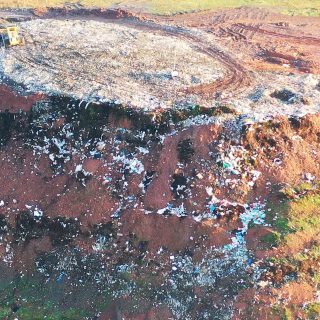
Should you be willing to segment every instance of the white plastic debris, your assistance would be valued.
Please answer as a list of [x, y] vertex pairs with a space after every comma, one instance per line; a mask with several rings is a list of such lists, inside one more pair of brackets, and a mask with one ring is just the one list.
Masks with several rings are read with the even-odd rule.
[[142, 174], [140, 173], [144, 172], [144, 167], [143, 163], [139, 160], [135, 158], [131, 159], [127, 158], [124, 156], [117, 156], [113, 158], [115, 159], [114, 160], [118, 162], [122, 162], [130, 172], [131, 173]]
[[161, 209], [160, 209], [156, 212], [161, 215], [163, 215], [167, 213], [167, 215], [173, 215], [179, 217], [184, 217], [188, 214], [187, 213], [185, 209], [184, 204], [182, 204], [178, 207], [174, 207], [170, 204], [168, 204], [165, 208]]
[[82, 167], [83, 168], [81, 164], [77, 165], [75, 169], [75, 173], [82, 171]]
[[198, 173], [197, 176], [198, 179], [202, 180], [204, 177], [201, 173]]
[[138, 147], [137, 149], [140, 153], [144, 154], [144, 155], [149, 153], [149, 150], [145, 148], [142, 147]]
[[179, 76], [179, 72], [175, 70], [171, 72], [171, 77], [173, 78], [177, 78]]
[[260, 281], [259, 283], [258, 281], [258, 286], [262, 288], [264, 288], [268, 286], [269, 285], [269, 281]]
[[105, 142], [101, 141], [97, 143], [96, 146], [96, 147], [98, 151], [102, 151], [106, 146]]
[[213, 188], [211, 187], [206, 187], [206, 191], [209, 196], [213, 196]]
[[304, 179], [308, 182], [313, 182], [315, 180], [315, 176], [310, 173], [305, 173], [304, 175]]
[[43, 211], [39, 209], [36, 207], [33, 212], [34, 217], [37, 217], [38, 218], [43, 216]]

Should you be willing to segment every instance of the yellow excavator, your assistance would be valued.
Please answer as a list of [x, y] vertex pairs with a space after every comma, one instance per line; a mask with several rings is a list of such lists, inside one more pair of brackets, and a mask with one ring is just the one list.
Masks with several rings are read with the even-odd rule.
[[0, 27], [0, 47], [6, 47], [4, 48], [20, 45], [24, 45], [24, 38], [19, 35], [19, 30], [17, 26], [18, 25], [10, 24], [1, 24]]

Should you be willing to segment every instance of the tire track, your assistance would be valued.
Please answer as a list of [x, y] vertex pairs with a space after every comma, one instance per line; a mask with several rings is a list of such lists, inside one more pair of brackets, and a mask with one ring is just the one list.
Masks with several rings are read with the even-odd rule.
[[319, 46], [320, 44], [320, 38], [313, 37], [309, 36], [300, 36], [281, 33], [274, 31], [263, 29], [259, 27], [245, 24], [241, 23], [237, 23], [232, 26], [235, 27], [245, 30], [251, 31], [255, 33], [259, 33], [264, 35], [269, 36], [276, 38], [279, 38], [306, 45], [314, 45]]
[[[79, 17], [83, 20], [93, 20], [104, 21], [110, 23], [117, 23], [125, 26], [139, 29], [148, 32], [156, 32], [169, 37], [175, 37], [186, 41], [194, 47], [194, 49], [218, 61], [225, 68], [226, 73], [223, 78], [210, 83], [187, 87], [179, 90], [179, 92], [187, 94], [193, 94], [200, 95], [207, 98], [213, 98], [222, 93], [232, 94], [234, 96], [241, 92], [246, 87], [250, 85], [252, 79], [246, 69], [239, 62], [226, 52], [210, 43], [189, 29], [170, 25], [165, 25], [150, 21], [142, 21], [138, 19], [109, 19], [104, 17], [78, 16], [72, 16], [71, 19], [79, 19]], [[105, 78], [101, 78], [98, 73], [90, 72], [83, 70], [80, 71], [58, 59], [50, 62], [45, 56], [42, 60], [35, 57], [35, 52], [41, 52], [41, 42], [30, 35], [29, 35], [33, 43], [36, 48], [27, 48], [28, 52], [28, 57], [25, 62], [22, 57], [17, 55], [17, 59], [22, 63], [26, 63], [35, 67], [40, 67], [51, 72], [63, 74], [67, 79], [71, 76], [82, 81], [92, 81], [104, 87], [109, 87]], [[59, 20], [66, 20], [71, 18], [69, 16], [58, 17]], [[69, 50], [65, 48], [62, 50]]]
[[176, 37], [185, 40], [195, 46], [198, 51], [205, 54], [218, 61], [226, 68], [227, 73], [224, 78], [207, 84], [203, 84], [186, 88], [184, 91], [189, 94], [196, 94], [214, 98], [218, 94], [225, 92], [231, 93], [234, 97], [246, 87], [250, 85], [252, 80], [247, 70], [235, 59], [225, 52], [195, 34], [190, 30], [185, 28], [159, 24], [150, 21], [146, 23], [140, 21], [134, 23], [130, 22], [129, 25], [148, 31], [155, 31], [160, 32], [166, 35]]

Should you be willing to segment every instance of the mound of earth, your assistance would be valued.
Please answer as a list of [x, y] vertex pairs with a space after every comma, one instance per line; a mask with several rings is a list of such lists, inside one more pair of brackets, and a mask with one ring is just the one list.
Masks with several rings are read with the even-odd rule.
[[[80, 10], [50, 10], [42, 15], [42, 19], [35, 19], [19, 24], [26, 41], [26, 46], [12, 49], [1, 60], [1, 67], [6, 78], [27, 87], [31, 91], [48, 94], [57, 93], [88, 101], [117, 103], [126, 106], [147, 110], [195, 105], [211, 107], [220, 102], [230, 105], [239, 112], [259, 119], [282, 114], [300, 116], [310, 113], [318, 112], [320, 107], [319, 72], [319, 39], [314, 31], [318, 25], [313, 19], [304, 18], [305, 24], [298, 24], [297, 18], [290, 18], [290, 23], [285, 23], [282, 16], [264, 10], [250, 9], [231, 10], [176, 16], [170, 19], [153, 16], [131, 15], [126, 11]], [[287, 91], [295, 99], [279, 99], [276, 93]]]
[[[271, 37], [274, 42], [264, 44], [267, 48], [279, 40], [279, 27], [286, 40], [304, 44], [306, 35], [296, 33], [302, 27], [278, 24], [281, 17], [247, 9], [164, 18], [151, 16], [139, 19], [124, 12], [113, 14], [106, 21], [99, 10], [94, 14], [70, 15], [56, 11], [54, 19], [46, 19], [47, 11], [41, 12], [42, 19], [21, 23], [26, 39], [26, 47], [11, 48], [1, 56], [2, 74], [0, 119], [0, 319], [146, 319], [150, 320], [255, 319], [318, 319], [320, 315], [319, 293], [320, 253], [320, 152], [319, 77], [315, 68], [296, 68], [295, 64], [269, 69], [275, 60], [270, 61], [246, 63], [248, 52], [260, 46], [261, 34]], [[247, 42], [246, 50], [233, 52], [232, 48], [244, 46], [244, 34]], [[317, 47], [316, 35], [308, 34], [311, 45]], [[241, 20], [245, 26], [235, 36], [236, 25]], [[260, 19], [264, 27], [247, 24]], [[274, 58], [284, 61], [288, 56], [273, 54]], [[184, 16], [186, 20], [185, 26], [176, 26]], [[253, 27], [258, 35], [248, 36]]]
[[6, 58], [3, 66], [4, 72], [17, 82], [27, 84], [33, 89], [72, 95], [85, 100], [114, 101], [125, 105], [148, 109], [172, 106], [180, 103], [187, 104], [196, 104], [202, 102], [196, 95], [186, 94], [187, 88], [216, 81], [224, 76], [224, 67], [215, 58], [199, 49], [196, 43], [191, 43], [181, 37], [169, 35], [179, 31], [162, 28], [163, 30], [147, 26], [138, 28], [114, 23], [105, 23], [94, 21], [71, 20], [67, 21], [55, 20], [36, 20], [20, 25], [27, 40], [27, 46], [14, 51]]
[[[86, 104], [81, 101], [55, 96], [37, 102], [29, 112], [1, 112], [1, 188], [0, 192], [1, 276], [3, 302], [0, 306], [4, 312], [12, 312], [23, 319], [41, 318], [43, 313], [71, 319], [76, 309], [75, 319], [85, 319], [95, 316], [99, 319], [113, 319], [115, 314], [127, 319], [154, 319], [161, 314], [162, 319], [247, 319], [259, 311], [263, 320], [289, 311], [296, 315], [307, 315], [317, 301], [317, 229], [308, 217], [314, 214], [314, 205], [303, 221], [297, 221], [297, 201], [317, 201], [320, 172], [318, 167], [320, 126], [318, 115], [287, 119], [283, 117], [261, 123], [249, 124], [238, 115], [230, 115], [224, 120], [202, 114], [206, 109], [191, 109], [182, 116], [172, 112], [151, 115], [108, 104]], [[287, 297], [279, 307], [279, 296]], [[298, 294], [302, 287], [306, 292], [303, 297]], [[292, 229], [302, 225], [308, 230]], [[44, 298], [50, 306], [41, 305]], [[301, 307], [302, 302], [310, 309]]]

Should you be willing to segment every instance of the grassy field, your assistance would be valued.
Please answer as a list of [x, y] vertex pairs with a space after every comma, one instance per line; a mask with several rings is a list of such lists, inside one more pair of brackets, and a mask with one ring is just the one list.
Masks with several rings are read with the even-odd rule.
[[[235, 0], [154, 0], [124, 0], [120, 1], [114, 0], [82, 0], [74, 1], [70, 0], [69, 3], [78, 3], [90, 7], [104, 7], [121, 6], [132, 7], [144, 11], [151, 12], [157, 14], [165, 14], [167, 15], [184, 12], [188, 12], [212, 9], [229, 8], [244, 6], [254, 6], [271, 8], [286, 14], [297, 15], [320, 16], [320, 0]], [[32, 7], [57, 6], [61, 6], [67, 1], [61, 0], [0, 0], [0, 7], [17, 7], [21, 8]]]

